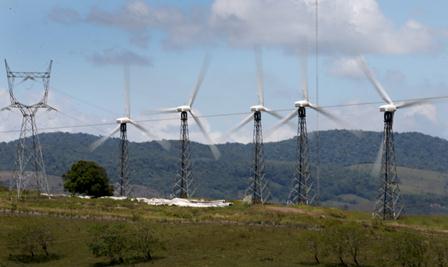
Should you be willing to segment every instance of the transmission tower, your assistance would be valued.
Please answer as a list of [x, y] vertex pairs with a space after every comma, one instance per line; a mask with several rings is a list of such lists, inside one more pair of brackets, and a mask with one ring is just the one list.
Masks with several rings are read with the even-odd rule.
[[120, 126], [120, 139], [121, 137], [120, 146], [120, 179], [119, 183], [120, 189], [120, 196], [125, 196], [129, 195], [129, 178], [128, 157], [128, 149], [127, 128], [127, 124], [125, 123], [121, 123]]
[[177, 176], [174, 188], [174, 196], [181, 198], [189, 198], [191, 193], [189, 189], [192, 182], [191, 161], [190, 142], [189, 138], [188, 121], [188, 113], [184, 110], [181, 114], [180, 139], [180, 170]]
[[[9, 88], [10, 100], [11, 104], [7, 107], [3, 108], [2, 110], [18, 109], [22, 115], [22, 119], [21, 130], [16, 152], [15, 168], [13, 178], [13, 183], [11, 183], [11, 190], [14, 182], [17, 192], [17, 197], [20, 198], [23, 190], [29, 186], [35, 186], [39, 192], [49, 193], [49, 188], [41, 146], [39, 140], [35, 117], [37, 112], [41, 109], [52, 110], [57, 110], [47, 104], [49, 86], [52, 63], [51, 60], [46, 72], [12, 72], [5, 59], [5, 65]], [[16, 97], [14, 92], [17, 84], [17, 79], [20, 79], [19, 83], [23, 83], [27, 81], [41, 81], [43, 86], [43, 96], [37, 103], [30, 105], [21, 103]]]
[[251, 177], [249, 187], [247, 191], [247, 195], [250, 195], [252, 204], [263, 204], [268, 199], [267, 184], [264, 178], [265, 175], [264, 170], [265, 166], [264, 163], [263, 140], [261, 118], [261, 111], [255, 111], [253, 114], [254, 121], [253, 140], [254, 147], [253, 176]]
[[400, 195], [399, 182], [396, 168], [394, 144], [393, 129], [392, 131], [394, 112], [386, 111], [384, 114], [384, 124], [383, 145], [381, 165], [381, 178], [383, 179], [383, 183], [380, 188], [374, 212], [374, 216], [385, 220], [392, 219], [396, 219], [400, 216], [402, 209], [400, 202]]
[[298, 113], [298, 130], [296, 139], [297, 145], [296, 172], [295, 170], [295, 176], [294, 176], [292, 189], [290, 193], [288, 202], [292, 204], [311, 204], [312, 200], [311, 196], [312, 182], [310, 173], [309, 160], [309, 155], [308, 138], [306, 122], [306, 111], [305, 107], [299, 107], [297, 111]]

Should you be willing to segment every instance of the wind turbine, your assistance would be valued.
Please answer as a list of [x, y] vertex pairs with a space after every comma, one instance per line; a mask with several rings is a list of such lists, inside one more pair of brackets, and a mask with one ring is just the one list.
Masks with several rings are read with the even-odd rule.
[[201, 69], [192, 93], [186, 104], [177, 107], [160, 110], [163, 113], [180, 113], [181, 124], [180, 129], [180, 171], [173, 189], [175, 197], [184, 198], [188, 198], [191, 196], [190, 187], [192, 183], [192, 176], [191, 169], [192, 169], [190, 157], [191, 157], [188, 123], [188, 115], [189, 113], [206, 139], [208, 140], [210, 149], [215, 159], [219, 159], [220, 153], [217, 147], [213, 144], [214, 142], [206, 130], [203, 124], [192, 107], [196, 98], [203, 81], [209, 65], [209, 56], [205, 55]]
[[[129, 187], [128, 143], [127, 132], [127, 124], [131, 124], [150, 138], [155, 139], [157, 138], [152, 134], [144, 127], [135, 121], [131, 119], [130, 92], [129, 66], [124, 66], [124, 93], [125, 115], [122, 117], [116, 119], [117, 127], [112, 130], [109, 134], [104, 136], [100, 138], [90, 145], [90, 151], [93, 151], [104, 143], [108, 139], [114, 135], [119, 131], [120, 133], [120, 169], [119, 192], [120, 196], [127, 196], [130, 194]], [[160, 140], [162, 141], [157, 141], [162, 147], [168, 150], [169, 148], [169, 143], [164, 140]]]
[[246, 194], [250, 196], [252, 204], [262, 204], [268, 199], [267, 190], [267, 184], [264, 179], [265, 174], [264, 171], [264, 163], [263, 140], [262, 130], [261, 115], [264, 112], [278, 119], [282, 119], [281, 115], [266, 107], [264, 101], [264, 89], [263, 68], [262, 63], [261, 50], [257, 49], [255, 51], [255, 55], [257, 71], [258, 99], [258, 104], [250, 107], [251, 113], [245, 118], [225, 136], [228, 136], [236, 132], [247, 124], [253, 119], [254, 123], [253, 138], [254, 149], [253, 170], [252, 176]]
[[269, 133], [272, 133], [282, 126], [288, 123], [292, 119], [297, 116], [298, 118], [297, 136], [296, 140], [297, 144], [297, 150], [296, 167], [291, 190], [288, 199], [288, 203], [297, 204], [310, 204], [313, 202], [314, 196], [311, 195], [313, 183], [310, 173], [309, 156], [308, 136], [306, 118], [306, 109], [309, 108], [318, 112], [330, 119], [341, 124], [341, 120], [322, 108], [310, 102], [309, 98], [308, 81], [308, 64], [306, 55], [300, 58], [301, 67], [302, 85], [302, 95], [303, 99], [295, 102], [294, 105], [294, 110], [277, 124], [273, 128]]
[[362, 57], [357, 57], [358, 64], [365, 75], [371, 83], [385, 103], [379, 107], [380, 112], [384, 112], [384, 125], [383, 140], [380, 146], [379, 156], [378, 159], [381, 159], [381, 164], [380, 175], [383, 180], [378, 195], [374, 212], [374, 216], [378, 217], [384, 220], [389, 219], [397, 219], [400, 215], [403, 208], [400, 202], [400, 191], [395, 159], [395, 154], [393, 128], [393, 121], [395, 112], [400, 109], [422, 104], [426, 101], [411, 101], [395, 104], [379, 81], [375, 77], [373, 73], [369, 68], [364, 58]]

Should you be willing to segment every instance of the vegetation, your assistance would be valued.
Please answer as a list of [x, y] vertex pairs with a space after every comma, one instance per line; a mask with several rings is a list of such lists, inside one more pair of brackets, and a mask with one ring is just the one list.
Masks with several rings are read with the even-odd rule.
[[10, 250], [12, 258], [16, 258], [22, 261], [39, 261], [50, 257], [50, 247], [54, 241], [54, 237], [52, 231], [47, 225], [43, 224], [39, 224], [31, 221], [32, 222], [27, 223], [16, 229], [8, 234], [8, 249]]
[[[192, 266], [334, 266], [339, 264], [367, 266], [416, 266], [420, 263], [430, 266], [447, 266], [448, 260], [448, 216], [409, 216], [396, 221], [376, 221], [367, 213], [345, 211], [331, 208], [300, 206], [283, 206], [279, 205], [251, 206], [238, 202], [227, 208], [190, 208], [153, 206], [128, 200], [96, 199], [81, 199], [76, 197], [28, 198], [11, 204], [8, 192], [0, 192], [0, 211], [8, 216], [0, 215], [0, 262], [7, 266], [23, 266], [24, 262], [46, 266], [105, 266], [126, 264], [144, 266]], [[34, 234], [51, 230], [46, 242], [40, 242], [40, 235]], [[32, 247], [23, 237], [32, 237]], [[30, 250], [30, 246], [34, 252], [34, 260]], [[45, 230], [27, 230], [28, 228]], [[41, 244], [46, 244], [46, 251]]]
[[95, 197], [107, 196], [111, 196], [113, 193], [113, 186], [109, 185], [109, 180], [105, 169], [101, 167], [94, 162], [90, 161], [85, 161], [81, 160], [72, 165], [71, 169], [63, 175], [64, 185], [65, 189], [73, 194], [77, 193]]
[[[372, 164], [375, 160], [382, 134], [373, 132], [362, 132], [358, 137], [345, 130], [321, 131], [321, 200], [324, 205], [337, 207], [345, 209], [370, 211], [378, 188], [378, 179], [372, 175]], [[398, 165], [403, 167], [398, 169], [406, 212], [413, 214], [448, 214], [448, 158], [445, 153], [448, 149], [448, 141], [416, 133], [399, 133], [395, 136]], [[192, 142], [192, 159], [197, 190], [197, 196], [210, 198], [241, 199], [247, 187], [252, 151], [252, 145], [229, 143], [218, 146], [222, 153], [221, 159], [217, 161], [213, 160], [209, 147]], [[118, 181], [118, 157], [119, 139], [111, 139], [92, 153], [87, 148], [97, 137], [85, 134], [49, 133], [40, 135], [48, 174], [61, 176], [75, 163], [80, 159], [97, 162], [106, 169], [112, 182]], [[178, 142], [172, 141], [171, 151], [165, 151], [156, 142], [130, 143], [129, 156], [132, 182], [147, 186], [145, 194], [168, 196], [171, 192], [174, 177], [178, 169]], [[295, 150], [294, 139], [265, 144], [266, 168], [266, 177], [269, 181], [273, 202], [284, 202], [288, 197], [290, 182], [294, 170]], [[7, 143], [0, 143], [0, 170], [13, 170], [16, 141]], [[310, 149], [311, 163], [316, 161], [314, 133], [310, 133]], [[315, 166], [312, 166], [312, 175], [315, 175]]]

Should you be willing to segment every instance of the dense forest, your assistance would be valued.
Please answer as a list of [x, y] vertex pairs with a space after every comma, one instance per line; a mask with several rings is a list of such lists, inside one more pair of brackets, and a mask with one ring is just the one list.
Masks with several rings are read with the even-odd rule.
[[[351, 209], [371, 209], [379, 184], [379, 178], [372, 174], [372, 165], [375, 161], [382, 137], [381, 133], [360, 131], [355, 133], [343, 130], [320, 131], [320, 201], [325, 205], [338, 206]], [[446, 155], [448, 148], [448, 141], [418, 133], [397, 133], [395, 137], [398, 174], [402, 184], [403, 201], [406, 205], [406, 210], [411, 213], [448, 213], [448, 159]], [[193, 170], [197, 197], [236, 199], [243, 198], [251, 172], [252, 144], [229, 143], [217, 145], [223, 155], [218, 161], [214, 160], [207, 145], [191, 142]], [[68, 170], [73, 163], [79, 160], [93, 160], [105, 167], [111, 179], [116, 182], [118, 170], [118, 139], [111, 139], [92, 153], [87, 147], [98, 138], [92, 134], [46, 133], [40, 135], [48, 175], [60, 176]], [[164, 151], [157, 142], [129, 143], [130, 176], [133, 183], [145, 187], [147, 196], [169, 196], [178, 168], [178, 156], [179, 147], [177, 141], [171, 141], [171, 151]], [[279, 142], [265, 143], [264, 148], [266, 164], [266, 176], [271, 194], [271, 202], [286, 202], [294, 169], [296, 153], [295, 138]], [[17, 141], [0, 143], [0, 171], [9, 171], [14, 169], [15, 150]], [[313, 178], [316, 173], [316, 133], [310, 133], [310, 159]]]

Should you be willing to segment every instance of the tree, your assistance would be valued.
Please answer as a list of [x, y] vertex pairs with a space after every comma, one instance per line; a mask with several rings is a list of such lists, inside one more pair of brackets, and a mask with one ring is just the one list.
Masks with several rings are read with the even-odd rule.
[[39, 224], [31, 222], [13, 232], [8, 235], [8, 246], [11, 251], [15, 251], [20, 253], [24, 255], [29, 255], [33, 259], [37, 254], [44, 253], [45, 257], [50, 257], [49, 251], [49, 247], [54, 240], [52, 231], [49, 227], [43, 224]]
[[63, 175], [64, 183], [64, 188], [73, 194], [77, 193], [80, 194], [84, 194], [95, 197], [108, 196], [113, 195], [113, 187], [109, 184], [109, 180], [106, 172], [104, 168], [91, 161], [85, 161], [81, 160], [72, 165], [71, 169]]
[[309, 251], [313, 256], [316, 263], [316, 264], [320, 264], [320, 257], [323, 256], [324, 252], [325, 252], [324, 245], [325, 244], [323, 235], [321, 229], [317, 230], [312, 230], [306, 231], [301, 234], [301, 241], [303, 242], [303, 246], [309, 250]]

